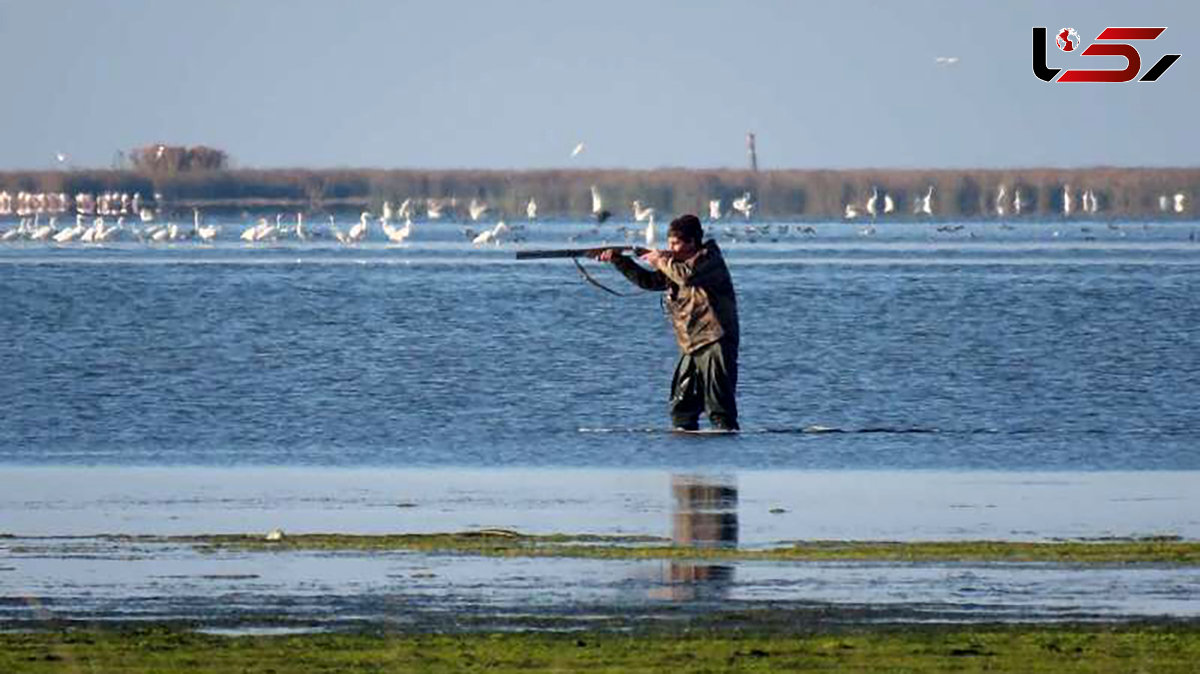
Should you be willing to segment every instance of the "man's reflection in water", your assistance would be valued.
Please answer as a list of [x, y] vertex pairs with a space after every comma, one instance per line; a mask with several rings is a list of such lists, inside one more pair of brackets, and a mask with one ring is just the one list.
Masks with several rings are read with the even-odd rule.
[[[738, 492], [736, 483], [731, 476], [695, 475], [672, 475], [671, 486], [674, 505], [672, 529], [672, 538], [675, 545], [709, 549], [718, 548], [736, 548], [738, 543]], [[734, 567], [729, 565], [699, 563], [684, 561], [672, 561], [664, 564], [663, 577], [665, 586], [653, 594], [657, 597], [678, 600], [723, 598], [733, 581]]]

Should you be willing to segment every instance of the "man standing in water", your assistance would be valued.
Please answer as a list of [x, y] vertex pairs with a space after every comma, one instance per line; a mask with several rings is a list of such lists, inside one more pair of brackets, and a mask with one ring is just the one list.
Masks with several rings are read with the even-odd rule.
[[640, 258], [653, 269], [648, 270], [615, 250], [606, 249], [595, 254], [596, 259], [610, 262], [632, 282], [642, 288], [666, 292], [665, 302], [670, 315], [681, 354], [675, 369], [671, 391], [671, 416], [675, 430], [697, 430], [701, 413], [706, 411], [715, 430], [738, 431], [736, 394], [739, 329], [736, 298], [731, 277], [719, 247], [714, 241], [703, 242], [703, 230], [697, 215], [685, 214], [672, 221], [668, 229], [668, 250], [651, 251]]

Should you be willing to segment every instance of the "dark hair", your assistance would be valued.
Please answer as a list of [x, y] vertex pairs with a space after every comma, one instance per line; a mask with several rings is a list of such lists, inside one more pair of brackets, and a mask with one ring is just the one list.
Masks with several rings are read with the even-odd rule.
[[701, 223], [698, 217], [693, 214], [684, 214], [671, 221], [668, 228], [668, 236], [674, 236], [679, 239], [686, 241], [692, 241], [698, 246], [702, 243], [703, 235], [703, 231]]

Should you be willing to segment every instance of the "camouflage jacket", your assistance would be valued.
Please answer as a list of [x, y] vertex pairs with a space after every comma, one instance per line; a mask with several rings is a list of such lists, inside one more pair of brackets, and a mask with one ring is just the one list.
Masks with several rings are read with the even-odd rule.
[[710, 240], [693, 257], [680, 261], [664, 260], [655, 270], [647, 270], [628, 257], [620, 256], [613, 258], [613, 264], [631, 281], [640, 287], [649, 290], [666, 291], [665, 303], [671, 318], [680, 349], [686, 354], [723, 338], [730, 339], [736, 347], [739, 340], [739, 327], [736, 298], [731, 277], [720, 250], [715, 242]]

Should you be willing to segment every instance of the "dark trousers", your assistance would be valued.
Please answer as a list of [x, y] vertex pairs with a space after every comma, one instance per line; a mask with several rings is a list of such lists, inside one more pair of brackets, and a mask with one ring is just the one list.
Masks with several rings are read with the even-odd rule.
[[738, 345], [723, 339], [686, 354], [681, 355], [675, 369], [672, 385], [670, 406], [673, 425], [678, 429], [697, 430], [701, 412], [706, 412], [714, 428], [722, 430], [738, 430], [736, 399]]

